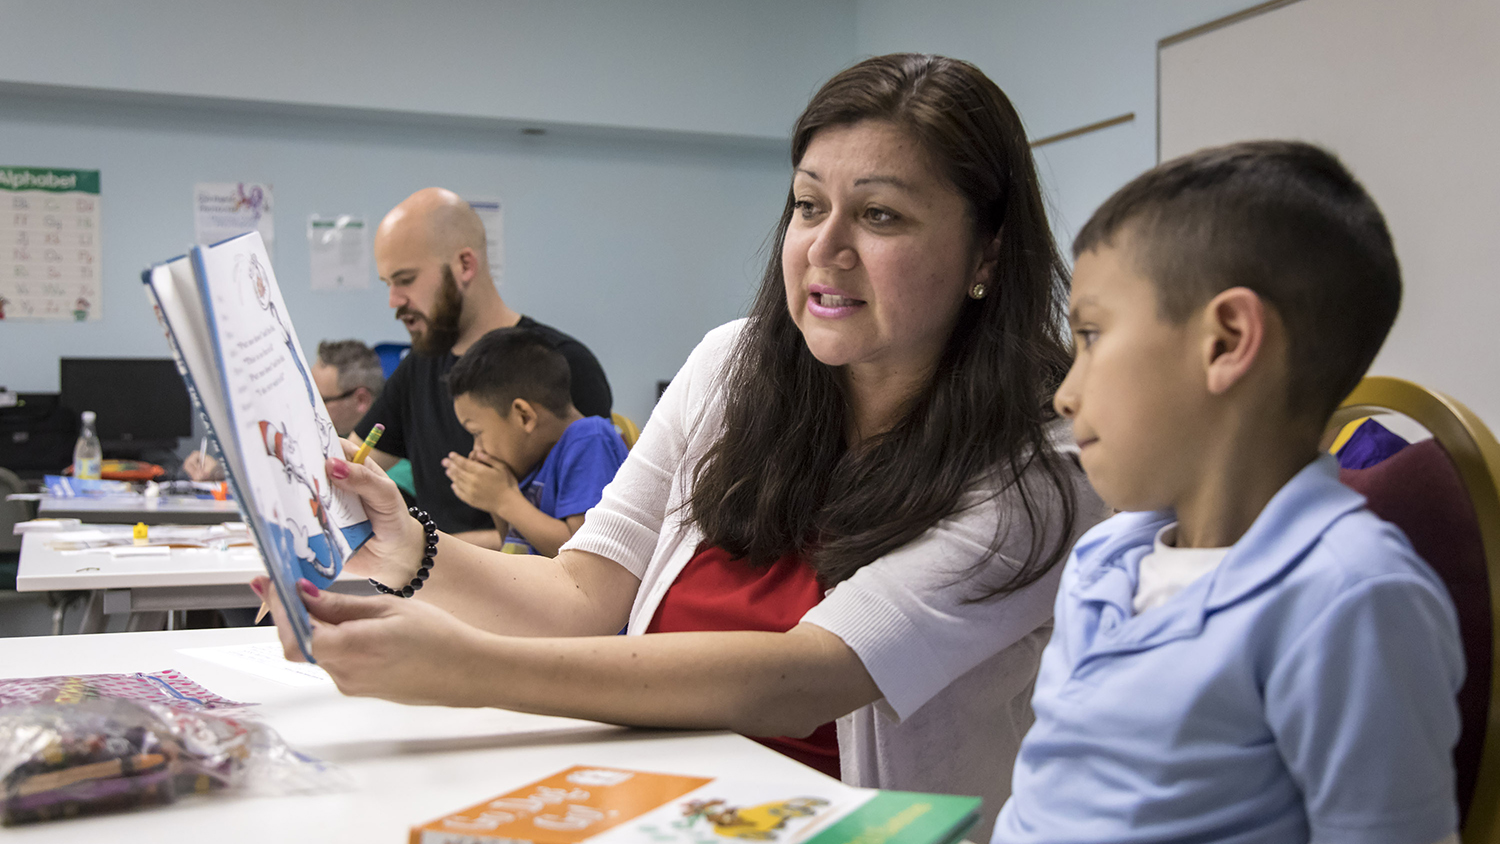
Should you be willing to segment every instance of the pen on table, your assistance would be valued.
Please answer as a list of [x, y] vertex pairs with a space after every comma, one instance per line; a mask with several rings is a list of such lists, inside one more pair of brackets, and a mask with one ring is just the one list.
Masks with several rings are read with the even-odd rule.
[[[384, 424], [376, 423], [354, 455], [351, 462], [358, 464], [363, 462], [378, 441], [385, 428]], [[270, 610], [267, 602], [263, 600], [261, 606], [254, 623], [259, 624]]]
[[351, 462], [358, 464], [363, 462], [378, 441], [385, 428], [383, 424], [377, 423], [371, 430], [352, 458]]

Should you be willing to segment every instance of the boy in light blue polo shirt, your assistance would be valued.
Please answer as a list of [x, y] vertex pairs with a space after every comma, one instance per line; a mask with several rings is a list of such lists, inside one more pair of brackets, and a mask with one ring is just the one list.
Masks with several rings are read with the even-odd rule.
[[1443, 586], [1396, 529], [1365, 510], [1363, 498], [1339, 483], [1336, 463], [1317, 448], [1326, 421], [1374, 358], [1397, 313], [1402, 285], [1389, 234], [1374, 202], [1331, 154], [1301, 143], [1256, 142], [1211, 149], [1165, 163], [1124, 187], [1099, 209], [1077, 238], [1070, 316], [1077, 358], [1054, 403], [1072, 421], [1083, 467], [1105, 502], [1124, 512], [1086, 532], [1073, 551], [1058, 591], [1055, 632], [1044, 654], [1033, 701], [1036, 721], [1019, 749], [1011, 798], [996, 821], [995, 842], [1175, 842], [1423, 844], [1458, 840], [1451, 752], [1460, 730], [1455, 699], [1464, 671], [1456, 616]]

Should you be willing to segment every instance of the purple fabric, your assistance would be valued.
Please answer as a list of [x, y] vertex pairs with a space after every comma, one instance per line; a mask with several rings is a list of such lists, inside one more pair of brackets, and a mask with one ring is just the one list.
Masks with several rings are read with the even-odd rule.
[[1356, 430], [1337, 455], [1341, 469], [1365, 469], [1377, 464], [1405, 448], [1409, 444], [1404, 439], [1390, 431], [1373, 419], [1367, 419]]
[[1468, 672], [1457, 698], [1463, 726], [1454, 754], [1457, 795], [1462, 816], [1466, 817], [1475, 787], [1485, 739], [1494, 643], [1487, 567], [1476, 514], [1459, 473], [1437, 441], [1429, 440], [1412, 445], [1373, 468], [1340, 471], [1340, 480], [1366, 497], [1368, 509], [1405, 532], [1414, 549], [1444, 581], [1458, 613]]

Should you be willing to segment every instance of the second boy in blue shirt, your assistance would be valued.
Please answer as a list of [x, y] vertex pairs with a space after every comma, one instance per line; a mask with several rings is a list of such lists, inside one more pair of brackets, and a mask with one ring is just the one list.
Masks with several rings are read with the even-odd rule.
[[507, 552], [555, 557], [560, 547], [582, 525], [585, 512], [595, 505], [627, 455], [624, 443], [609, 419], [583, 416], [571, 402], [569, 363], [542, 334], [525, 328], [505, 328], [485, 334], [454, 364], [447, 377], [457, 419], [474, 437], [474, 452], [467, 456], [450, 453], [443, 462], [455, 494], [467, 504], [492, 514]]
[[1020, 747], [1011, 796], [996, 824], [994, 844], [1054, 842], [1235, 842], [1239, 844], [1428, 844], [1453, 840], [1457, 822], [1451, 754], [1460, 726], [1454, 698], [1465, 673], [1456, 617], [1444, 587], [1397, 529], [1369, 513], [1361, 497], [1338, 482], [1336, 464], [1317, 447], [1330, 413], [1361, 378], [1395, 319], [1402, 287], [1391, 240], [1374, 202], [1332, 155], [1304, 143], [1256, 142], [1211, 149], [1163, 164], [1127, 185], [1100, 208], [1078, 236], [1069, 320], [1076, 341], [1076, 360], [1054, 403], [1072, 421], [1083, 467], [1104, 501], [1123, 512], [1083, 535], [1067, 564], [1055, 603], [1056, 630], [1044, 654], [1033, 700], [1036, 721]]

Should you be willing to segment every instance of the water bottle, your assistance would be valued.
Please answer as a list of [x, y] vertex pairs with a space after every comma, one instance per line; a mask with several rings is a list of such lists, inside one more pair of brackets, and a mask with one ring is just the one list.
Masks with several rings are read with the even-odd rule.
[[92, 411], [83, 411], [82, 416], [82, 427], [74, 449], [73, 466], [73, 476], [78, 479], [99, 479], [101, 475], [102, 449], [95, 427], [96, 414]]

